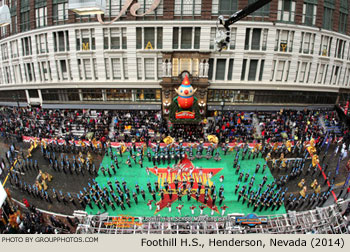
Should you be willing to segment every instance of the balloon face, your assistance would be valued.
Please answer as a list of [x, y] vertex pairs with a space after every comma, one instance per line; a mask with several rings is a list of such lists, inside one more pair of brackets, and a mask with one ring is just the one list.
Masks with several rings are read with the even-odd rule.
[[194, 92], [194, 90], [192, 86], [186, 85], [188, 86], [181, 85], [178, 90], [178, 95], [182, 96], [183, 97], [189, 97], [193, 96]]

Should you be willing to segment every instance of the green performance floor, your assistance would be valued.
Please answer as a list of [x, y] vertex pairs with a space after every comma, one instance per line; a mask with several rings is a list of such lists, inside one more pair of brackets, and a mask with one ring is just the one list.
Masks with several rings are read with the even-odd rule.
[[[132, 160], [132, 169], [126, 163], [129, 153], [125, 152], [121, 158], [119, 154], [117, 154], [120, 169], [116, 169], [116, 175], [109, 177], [107, 172], [105, 177], [100, 170], [96, 179], [101, 188], [107, 185], [107, 180], [113, 181], [113, 188], [115, 179], [119, 180], [120, 184], [125, 181], [130, 191], [131, 199], [130, 198], [131, 205], [130, 209], [125, 203], [125, 210], [121, 210], [121, 208], [116, 206], [116, 210], [114, 212], [111, 207], [107, 206], [107, 211], [110, 216], [124, 215], [133, 216], [143, 216], [147, 217], [154, 216], [170, 217], [189, 216], [200, 216], [200, 211], [199, 206], [203, 204], [203, 196], [197, 201], [193, 196], [189, 202], [185, 194], [182, 198], [182, 202], [173, 197], [171, 213], [166, 206], [167, 202], [161, 200], [160, 194], [157, 193], [156, 198], [161, 204], [161, 210], [157, 211], [154, 201], [151, 211], [147, 205], [148, 200], [152, 200], [152, 195], [148, 192], [147, 185], [149, 181], [154, 189], [154, 182], [158, 181], [162, 186], [166, 178], [169, 184], [176, 177], [176, 172], [169, 174], [166, 169], [168, 163], [158, 165], [158, 177], [153, 169], [153, 163], [149, 162], [147, 157], [144, 157], [143, 168]], [[228, 152], [226, 156], [220, 151], [222, 160], [217, 162], [213, 158], [208, 160], [206, 158], [196, 159], [192, 161], [194, 167], [202, 167], [203, 173], [194, 172], [192, 175], [196, 182], [200, 176], [203, 185], [215, 183], [217, 196], [222, 184], [224, 187], [224, 200], [221, 206], [219, 204], [219, 196], [215, 203], [219, 210], [212, 216], [217, 216], [221, 215], [221, 208], [224, 204], [228, 207], [225, 212], [225, 215], [232, 213], [240, 213], [245, 214], [254, 213], [252, 206], [247, 207], [247, 202], [242, 205], [242, 198], [237, 203], [238, 193], [234, 195], [235, 187], [238, 182], [239, 174], [236, 175], [233, 166], [235, 152]], [[271, 183], [274, 179], [268, 167], [262, 175], [262, 167], [265, 161], [261, 158], [256, 159], [244, 160], [239, 159], [241, 169], [244, 173], [249, 172], [250, 176], [254, 174], [257, 162], [261, 164], [260, 170], [255, 176], [255, 181], [252, 190], [256, 191], [264, 176], [266, 175], [268, 179], [265, 185], [262, 189], [262, 193], [267, 188], [266, 185]], [[256, 210], [256, 215], [282, 214], [287, 213], [283, 205], [278, 210], [264, 209], [260, 212]], [[138, 204], [136, 204], [132, 196], [136, 183], [147, 193], [144, 201], [140, 193], [138, 196]], [[90, 214], [96, 214], [105, 212], [104, 208], [100, 209], [92, 202], [93, 210], [88, 205], [85, 210]], [[104, 167], [110, 167], [112, 161], [110, 156], [105, 156], [102, 162]], [[212, 211], [209, 206], [203, 209], [203, 214], [211, 216]], [[248, 189], [249, 178], [246, 183], [241, 181], [239, 191], [245, 183]], [[180, 205], [184, 205], [181, 211], [181, 216], [176, 207]], [[193, 215], [190, 207], [192, 206], [196, 206]], [[187, 171], [184, 176], [188, 179], [190, 175]], [[146, 166], [150, 168], [149, 176], [146, 170]], [[223, 182], [220, 182], [220, 175], [224, 176]], [[213, 172], [213, 175], [210, 179], [209, 172]], [[166, 195], [165, 199], [169, 199], [169, 195]], [[170, 165], [174, 165], [174, 160]]]

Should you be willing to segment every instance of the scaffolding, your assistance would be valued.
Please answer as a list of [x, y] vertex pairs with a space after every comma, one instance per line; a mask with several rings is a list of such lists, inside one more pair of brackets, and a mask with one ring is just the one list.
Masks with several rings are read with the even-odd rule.
[[85, 212], [81, 211], [74, 212], [74, 216], [78, 218], [80, 222], [76, 232], [80, 234], [243, 234], [254, 233], [277, 234], [349, 234], [350, 230], [349, 221], [345, 218], [343, 213], [350, 203], [350, 200], [340, 201], [336, 204], [329, 206], [301, 212], [291, 211], [285, 214], [263, 216], [267, 218], [267, 224], [263, 224], [252, 227], [245, 225], [236, 224], [235, 217], [242, 217], [242, 214], [230, 214], [225, 217], [220, 217], [214, 218], [209, 216], [187, 217], [133, 217], [129, 220], [121, 222], [121, 216], [108, 216], [107, 214], [97, 215], [89, 215]]

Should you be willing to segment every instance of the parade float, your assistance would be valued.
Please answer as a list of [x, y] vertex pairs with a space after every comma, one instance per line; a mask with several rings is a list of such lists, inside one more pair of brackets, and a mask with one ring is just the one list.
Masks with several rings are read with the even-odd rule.
[[193, 88], [191, 84], [187, 75], [185, 75], [181, 85], [177, 89], [175, 88], [177, 95], [173, 100], [169, 108], [170, 112], [169, 114], [169, 118], [172, 123], [198, 123], [201, 119], [200, 110], [197, 99], [194, 95], [197, 90]]

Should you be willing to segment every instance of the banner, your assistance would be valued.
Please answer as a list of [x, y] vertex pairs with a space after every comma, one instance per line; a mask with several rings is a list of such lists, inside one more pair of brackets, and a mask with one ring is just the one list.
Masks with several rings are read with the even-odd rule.
[[183, 111], [181, 112], [177, 112], [175, 118], [178, 119], [194, 119], [195, 117], [195, 113], [193, 112], [187, 111]]
[[4, 202], [7, 197], [7, 194], [3, 187], [3, 186], [0, 182], [0, 206], [1, 208]]

